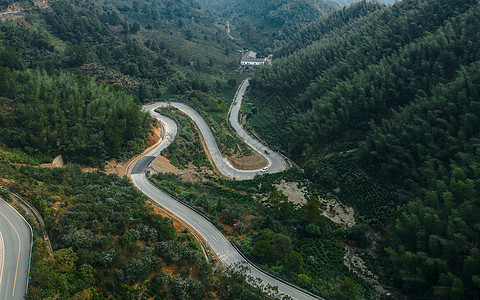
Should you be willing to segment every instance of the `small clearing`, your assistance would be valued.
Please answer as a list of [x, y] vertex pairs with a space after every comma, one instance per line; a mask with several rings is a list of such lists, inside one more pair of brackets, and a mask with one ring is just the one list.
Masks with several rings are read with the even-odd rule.
[[335, 199], [326, 199], [319, 197], [319, 202], [325, 204], [327, 208], [323, 211], [323, 215], [327, 218], [331, 220], [331, 221], [344, 227], [351, 227], [356, 224], [354, 214], [356, 213], [352, 207], [348, 207], [344, 205], [339, 201]]
[[298, 182], [286, 182], [285, 180], [281, 180], [280, 184], [275, 184], [273, 185], [277, 188], [276, 189], [281, 191], [288, 197], [289, 201], [295, 203], [293, 204], [298, 204], [302, 205], [306, 203], [306, 200], [305, 195], [307, 191], [306, 187], [299, 188], [298, 186]]
[[377, 292], [381, 294], [388, 294], [388, 291], [380, 284], [378, 276], [371, 272], [367, 267], [363, 259], [358, 255], [355, 247], [345, 246], [345, 250], [343, 260], [344, 264], [351, 270], [364, 280], [372, 285]]
[[172, 173], [180, 177], [183, 181], [198, 182], [206, 181], [205, 175], [215, 176], [215, 173], [210, 169], [206, 167], [196, 168], [191, 162], [186, 169], [182, 170], [173, 165], [167, 158], [163, 156], [158, 156], [154, 161], [149, 169], [155, 173], [161, 172], [162, 173]]

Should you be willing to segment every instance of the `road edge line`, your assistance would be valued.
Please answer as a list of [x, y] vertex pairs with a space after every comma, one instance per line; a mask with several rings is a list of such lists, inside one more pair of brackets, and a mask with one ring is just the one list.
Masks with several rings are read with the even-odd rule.
[[0, 246], [2, 249], [2, 258], [1, 256], [2, 264], [0, 270], [0, 286], [1, 284], [1, 283], [3, 275], [4, 264], [5, 258], [5, 251], [3, 235], [2, 234], [0, 230]]
[[30, 271], [32, 254], [33, 246], [33, 230], [31, 226], [21, 214], [11, 205], [7, 202], [5, 200], [1, 199], [3, 201], [15, 211], [24, 221], [27, 224], [30, 231], [31, 242], [29, 260], [29, 265], [27, 270], [27, 274], [26, 285], [25, 296], [28, 292], [28, 287], [30, 276]]

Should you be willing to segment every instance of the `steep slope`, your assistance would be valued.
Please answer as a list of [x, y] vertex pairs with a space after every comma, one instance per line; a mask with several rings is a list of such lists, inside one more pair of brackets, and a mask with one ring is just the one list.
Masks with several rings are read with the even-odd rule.
[[292, 38], [294, 34], [304, 26], [321, 16], [324, 16], [341, 7], [336, 2], [327, 0], [297, 0], [293, 1], [277, 0], [247, 0], [229, 1], [219, 0], [217, 1], [203, 1], [206, 6], [216, 11], [231, 22], [236, 30], [233, 36], [241, 36], [245, 46], [253, 45], [260, 50], [267, 50], [274, 47], [278, 47]]
[[[255, 96], [257, 105], [268, 107], [273, 116], [273, 121], [277, 120], [283, 124], [297, 112], [306, 113], [310, 111], [312, 115], [323, 116], [327, 119], [323, 122], [312, 122], [319, 126], [327, 126], [329, 130], [338, 123], [334, 119], [337, 115], [335, 110], [341, 106], [359, 103], [340, 99], [349, 96], [342, 91], [346, 85], [350, 85], [349, 81], [356, 77], [363, 82], [376, 83], [366, 76], [373, 76], [380, 71], [372, 69], [374, 65], [387, 65], [394, 68], [389, 58], [397, 63], [403, 62], [410, 65], [404, 68], [419, 68], [418, 61], [422, 59], [421, 52], [415, 50], [415, 46], [406, 47], [411, 44], [428, 45], [432, 36], [446, 34], [438, 32], [439, 28], [449, 31], [451, 27], [445, 26], [445, 21], [466, 11], [474, 1], [457, 3], [446, 1], [405, 1], [388, 8], [375, 11], [367, 17], [355, 20], [339, 32], [333, 31], [321, 40], [286, 57], [276, 60], [272, 67], [267, 66], [257, 72], [251, 82], [252, 92]], [[311, 140], [318, 144], [326, 142], [325, 136], [330, 134], [333, 139], [339, 132], [304, 127], [306, 132], [316, 132], [323, 136], [316, 136]], [[348, 128], [364, 129], [369, 118], [360, 122], [353, 121], [365, 115], [347, 112], [354, 119], [341, 123]], [[324, 109], [326, 102], [334, 110], [335, 114], [331, 114], [328, 107], [323, 113], [315, 113], [312, 109]], [[444, 76], [451, 77], [458, 64], [451, 67], [447, 65], [447, 72]], [[295, 155], [302, 154], [301, 149], [296, 149]], [[386, 78], [377, 76], [383, 83]], [[393, 107], [398, 104], [386, 101]], [[272, 129], [276, 126], [271, 126], [273, 137], [276, 131]], [[405, 59], [410, 55], [417, 56], [414, 58]], [[342, 107], [341, 114], [347, 111]], [[401, 98], [407, 101], [409, 96]], [[395, 84], [391, 80], [387, 84]], [[282, 142], [277, 137], [276, 142]], [[410, 76], [403, 73], [403, 77]], [[338, 90], [336, 94], [332, 92]]]
[[[261, 69], [253, 78], [250, 98], [259, 113], [253, 116], [250, 122], [254, 129], [269, 141], [278, 143], [305, 168], [305, 174], [325, 192], [335, 193], [339, 199], [355, 206], [368, 223], [385, 232], [384, 249], [378, 249], [383, 258], [381, 266], [389, 275], [385, 279], [407, 297], [478, 298], [480, 291], [478, 283], [480, 260], [477, 242], [479, 215], [478, 131], [480, 112], [478, 103], [480, 46], [479, 25], [480, 7], [477, 1], [452, 2], [448, 1], [402, 1], [341, 26], [342, 30], [312, 34], [323, 38], [299, 50]], [[395, 213], [391, 213], [396, 205], [404, 206]]]
[[326, 16], [321, 17], [304, 27], [283, 47], [276, 49], [275, 57], [281, 57], [290, 54], [299, 49], [304, 48], [313, 43], [320, 40], [332, 31], [340, 32], [342, 30], [348, 30], [348, 24], [369, 14], [384, 7], [384, 6], [377, 2], [365, 1], [359, 1], [346, 8], [334, 11], [334, 12]]

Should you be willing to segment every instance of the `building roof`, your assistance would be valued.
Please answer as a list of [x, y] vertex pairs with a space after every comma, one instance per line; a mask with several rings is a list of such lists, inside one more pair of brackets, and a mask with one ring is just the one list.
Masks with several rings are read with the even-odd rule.
[[269, 60], [268, 58], [257, 58], [257, 53], [256, 53], [252, 51], [247, 51], [243, 56], [240, 62], [241, 65], [251, 65], [249, 66], [261, 65], [265, 63], [266, 61], [270, 61]]
[[249, 59], [256, 59], [256, 55], [258, 54], [252, 51], [247, 51], [249, 52], [246, 52], [244, 56], [243, 55], [242, 60]]

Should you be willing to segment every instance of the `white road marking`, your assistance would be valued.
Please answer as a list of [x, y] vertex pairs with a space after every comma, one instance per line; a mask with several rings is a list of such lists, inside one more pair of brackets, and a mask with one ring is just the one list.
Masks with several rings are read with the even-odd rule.
[[3, 272], [5, 257], [5, 251], [3, 235], [2, 234], [0, 230], [0, 247], [2, 250], [2, 256], [0, 258], [1, 262], [0, 275], [0, 287], [1, 285], [2, 280]]
[[19, 262], [20, 260], [21, 244], [20, 237], [16, 229], [7, 217], [0, 211], [0, 212], [8, 222], [14, 230], [16, 234], [18, 239], [18, 243], [19, 247], [17, 261], [13, 287], [12, 296], [13, 297], [15, 293], [16, 282], [17, 278]]

